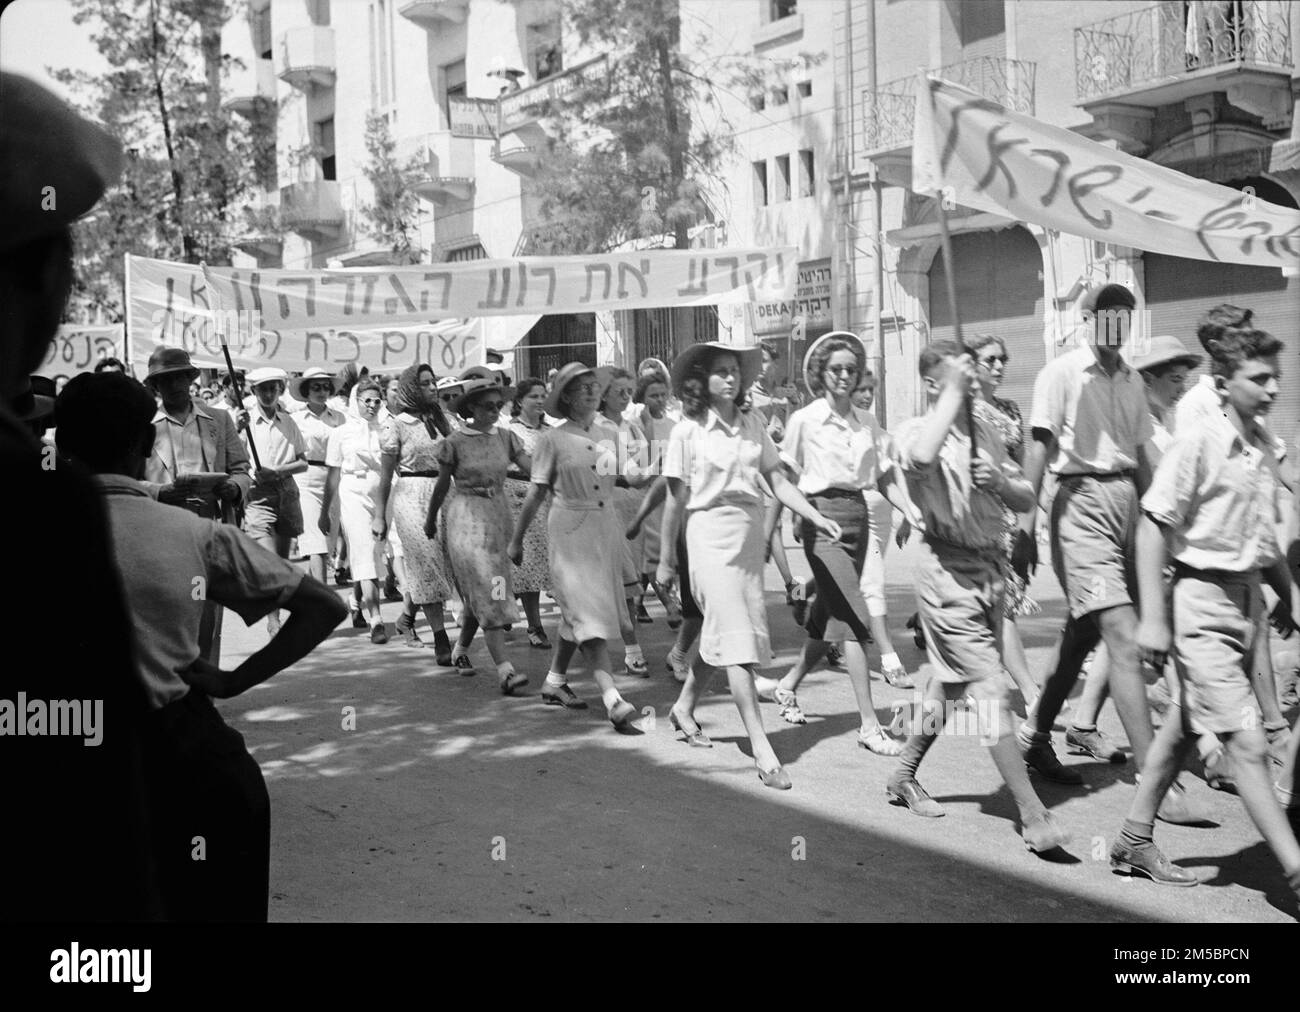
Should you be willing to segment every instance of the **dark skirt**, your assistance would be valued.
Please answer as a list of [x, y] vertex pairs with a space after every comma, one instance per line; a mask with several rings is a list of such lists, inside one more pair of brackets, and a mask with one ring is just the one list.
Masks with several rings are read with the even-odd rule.
[[801, 541], [816, 583], [816, 597], [812, 603], [805, 627], [811, 639], [823, 639], [828, 619], [832, 617], [846, 623], [854, 640], [862, 642], [869, 638], [869, 612], [859, 584], [867, 550], [870, 530], [868, 508], [861, 492], [831, 490], [829, 494], [809, 496], [809, 502], [824, 516], [838, 523], [842, 532], [839, 542], [833, 542], [806, 519], [801, 521]]

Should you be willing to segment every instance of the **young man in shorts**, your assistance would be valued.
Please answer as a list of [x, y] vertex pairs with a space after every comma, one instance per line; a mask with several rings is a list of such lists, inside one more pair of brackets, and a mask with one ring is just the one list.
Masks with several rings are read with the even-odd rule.
[[[1300, 844], [1273, 792], [1259, 707], [1249, 677], [1265, 579], [1281, 599], [1272, 619], [1281, 631], [1292, 631], [1293, 586], [1277, 540], [1279, 466], [1271, 438], [1256, 416], [1270, 408], [1278, 394], [1280, 341], [1261, 330], [1236, 330], [1211, 343], [1212, 371], [1225, 410], [1206, 414], [1199, 425], [1177, 434], [1142, 500], [1137, 542], [1141, 613], [1136, 639], [1147, 661], [1161, 667], [1172, 646], [1180, 692], [1148, 754], [1127, 821], [1109, 856], [1112, 869], [1140, 873], [1161, 884], [1191, 886], [1198, 884], [1195, 874], [1171, 864], [1152, 841], [1155, 812], [1195, 740], [1189, 729], [1193, 720], [1219, 737], [1230, 755], [1238, 792], [1250, 816], [1282, 866], [1292, 889], [1300, 899]], [[1165, 605], [1163, 568], [1173, 559], [1172, 626]]]
[[[973, 361], [953, 342], [930, 343], [918, 362], [930, 406], [927, 414], [903, 423], [895, 433], [896, 449], [911, 498], [923, 518], [925, 533], [916, 575], [920, 622], [925, 632], [934, 673], [926, 687], [922, 713], [916, 715], [898, 766], [886, 785], [887, 796], [923, 817], [940, 817], [945, 813], [916, 780], [918, 767], [943, 726], [945, 709], [968, 695], [976, 704], [980, 735], [1017, 803], [1025, 846], [1036, 853], [1061, 847], [1067, 840], [1031, 786], [1015, 740], [1003, 669], [1001, 625], [1004, 611], [1000, 537], [1003, 504], [1018, 512], [1034, 507], [1034, 495], [994, 431], [975, 419], [975, 432], [969, 428], [966, 401], [979, 382]], [[976, 443], [978, 459], [972, 462], [971, 439]]]

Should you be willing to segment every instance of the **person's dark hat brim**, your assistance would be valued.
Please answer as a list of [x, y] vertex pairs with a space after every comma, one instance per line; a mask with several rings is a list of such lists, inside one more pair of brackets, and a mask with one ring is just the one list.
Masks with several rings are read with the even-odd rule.
[[0, 234], [0, 251], [8, 251], [43, 236], [54, 234], [88, 212], [122, 173], [122, 145], [101, 127], [82, 117], [58, 97], [29, 78], [8, 72], [0, 72], [0, 221], [5, 222]]
[[741, 374], [740, 391], [746, 391], [762, 372], [762, 352], [759, 346], [740, 347], [714, 341], [698, 343], [687, 348], [674, 359], [671, 369], [672, 388], [674, 395], [680, 397], [682, 385], [695, 364], [701, 359], [722, 352], [734, 354], [738, 358]]
[[559, 407], [560, 397], [566, 387], [575, 379], [585, 374], [595, 375], [595, 368], [579, 362], [570, 362], [560, 368], [553, 381], [553, 386], [544, 403], [544, 412], [553, 417], [563, 417]]
[[1125, 286], [1115, 283], [1109, 283], [1095, 287], [1086, 293], [1080, 303], [1080, 311], [1093, 314], [1109, 309], [1125, 308], [1131, 310], [1136, 307], [1136, 299], [1132, 292]]
[[13, 413], [20, 422], [34, 421], [52, 416], [55, 412], [56, 398], [43, 394], [36, 394], [30, 386], [16, 396], [12, 404]]
[[193, 380], [200, 376], [200, 370], [193, 365], [188, 353], [181, 349], [159, 346], [151, 353], [148, 363], [148, 371], [144, 381], [147, 383], [161, 376], [179, 373], [188, 373]]

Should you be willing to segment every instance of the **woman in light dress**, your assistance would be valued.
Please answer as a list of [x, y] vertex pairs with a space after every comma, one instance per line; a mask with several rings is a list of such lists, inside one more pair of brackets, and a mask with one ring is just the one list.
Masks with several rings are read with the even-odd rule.
[[339, 518], [336, 512], [324, 526], [323, 534], [320, 519], [328, 474], [325, 459], [329, 436], [332, 430], [344, 424], [348, 416], [326, 404], [335, 389], [334, 377], [323, 369], [312, 368], [288, 384], [296, 400], [304, 403], [291, 413], [304, 439], [308, 470], [293, 476], [299, 490], [300, 505], [303, 517], [303, 531], [298, 538], [299, 552], [307, 557], [309, 574], [322, 583], [326, 582], [326, 566], [330, 548], [330, 528], [337, 528]]
[[663, 471], [671, 487], [664, 514], [658, 583], [672, 582], [677, 566], [676, 542], [680, 526], [685, 521], [692, 591], [704, 614], [699, 657], [670, 713], [670, 722], [692, 745], [711, 745], [694, 718], [694, 708], [714, 669], [723, 667], [749, 738], [759, 777], [765, 786], [788, 790], [791, 784], [763, 729], [754, 682], [754, 670], [771, 659], [763, 581], [766, 536], [763, 479], [779, 501], [810, 522], [813, 528], [834, 541], [841, 534], [838, 525], [820, 514], [784, 476], [777, 450], [759, 413], [743, 410], [746, 392], [761, 367], [760, 350], [709, 342], [692, 346], [676, 358], [671, 376], [686, 416], [673, 430]]
[[[650, 367], [639, 375], [631, 409], [625, 415], [638, 425], [648, 441], [647, 465], [649, 474], [658, 476], [673, 427], [681, 416], [669, 413], [670, 386], [668, 376]], [[658, 505], [643, 515], [637, 536], [640, 540], [640, 582], [636, 604], [638, 622], [647, 623], [651, 621], [644, 605], [644, 588], [652, 588], [667, 612], [669, 628], [677, 629], [681, 622], [680, 612], [672, 596], [654, 582], [660, 556], [660, 537], [662, 522], [662, 506]]]
[[633, 721], [638, 711], [622, 697], [613, 680], [607, 644], [630, 625], [623, 593], [623, 529], [620, 525], [613, 493], [618, 476], [615, 454], [608, 437], [611, 430], [598, 419], [599, 383], [592, 368], [574, 361], [560, 369], [544, 405], [547, 414], [566, 419], [540, 436], [533, 456], [532, 485], [520, 513], [510, 547], [510, 558], [517, 564], [523, 559], [523, 540], [543, 501], [550, 495], [548, 534], [552, 591], [561, 615], [553, 659], [540, 697], [546, 704], [581, 710], [588, 707], [567, 684], [565, 674], [575, 652], [580, 650], [598, 685], [611, 723], [621, 732], [641, 733]]
[[318, 530], [327, 533], [330, 525], [329, 514], [334, 502], [338, 503], [341, 529], [348, 542], [354, 595], [363, 605], [354, 612], [359, 617], [363, 607], [374, 644], [387, 642], [388, 637], [380, 612], [378, 579], [383, 571], [383, 542], [372, 530], [377, 508], [377, 495], [382, 473], [382, 444], [384, 429], [377, 419], [383, 396], [378, 384], [368, 379], [357, 384], [357, 414], [330, 431], [325, 452], [327, 476], [322, 505], [317, 517]]
[[[542, 592], [551, 590], [547, 538], [547, 502], [543, 502], [523, 541], [523, 560], [512, 569], [513, 588], [526, 614], [529, 642], [534, 648], [550, 649], [551, 645], [543, 628], [540, 613], [540, 597]], [[548, 429], [543, 408], [546, 397], [545, 382], [535, 377], [529, 377], [519, 381], [513, 400], [512, 416], [507, 427], [519, 438], [530, 457], [535, 453], [537, 440]], [[506, 490], [513, 520], [517, 521], [530, 486], [531, 471], [512, 468], [506, 480]]]
[[439, 471], [438, 448], [451, 429], [437, 399], [436, 377], [428, 364], [418, 364], [405, 369], [398, 382], [397, 406], [401, 409], [386, 425], [383, 443], [383, 468], [376, 500], [377, 513], [371, 524], [376, 537], [383, 539], [388, 532], [387, 506], [392, 499], [392, 518], [402, 543], [406, 581], [403, 590], [403, 613], [396, 626], [402, 634], [414, 626], [417, 607], [422, 608], [434, 635], [437, 664], [451, 665], [451, 646], [444, 627], [444, 606], [451, 593], [448, 568], [441, 539], [429, 539], [423, 534], [427, 511]]

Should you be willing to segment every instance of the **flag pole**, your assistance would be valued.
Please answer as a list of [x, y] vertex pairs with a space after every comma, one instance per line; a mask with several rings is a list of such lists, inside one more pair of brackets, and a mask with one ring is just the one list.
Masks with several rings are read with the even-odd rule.
[[[218, 312], [215, 316], [215, 323], [232, 388], [235, 394], [237, 405], [242, 407], [244, 396], [243, 389], [234, 367], [227, 339], [227, 324], [225, 312]], [[262, 467], [250, 423], [247, 433], [247, 442], [256, 468], [260, 471]], [[200, 269], [206, 271], [206, 264], [200, 262]]]
[[[955, 287], [955, 267], [944, 196], [942, 191], [937, 194], [938, 219], [940, 228], [941, 248], [945, 269], [945, 285], [950, 315], [953, 322], [954, 338], [963, 355], [972, 355], [964, 340]], [[977, 452], [972, 393], [967, 393], [965, 399], [965, 412], [970, 441], [970, 460], [973, 467], [977, 457]], [[933, 83], [927, 74], [927, 93], [934, 113], [934, 100]]]

